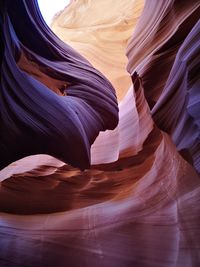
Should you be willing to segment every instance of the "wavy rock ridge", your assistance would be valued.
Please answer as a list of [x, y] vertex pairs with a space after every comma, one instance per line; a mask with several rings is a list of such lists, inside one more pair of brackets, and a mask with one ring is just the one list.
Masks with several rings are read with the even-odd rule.
[[118, 99], [120, 100], [124, 97], [127, 90], [131, 84], [131, 80], [125, 68], [127, 63], [127, 59], [125, 55], [128, 40], [133, 32], [134, 27], [143, 7], [144, 1], [126, 0], [121, 1], [117, 0], [114, 2], [111, 0], [102, 0], [100, 1], [71, 1], [68, 7], [55, 17], [51, 25], [52, 30], [65, 42], [69, 44], [83, 55], [111, 81], [117, 92]]
[[[155, 1], [151, 0], [141, 1], [113, 1], [80, 0], [74, 1], [53, 21], [52, 28], [60, 37], [83, 55], [110, 80], [116, 89], [119, 101], [119, 122], [117, 126], [117, 109], [114, 91], [109, 82], [84, 59], [70, 48], [57, 39], [43, 23], [35, 1], [23, 1], [24, 8], [22, 14], [26, 15], [28, 10], [36, 10], [35, 24], [42, 26], [42, 45], [48, 44], [56, 47], [50, 59], [46, 51], [36, 50], [36, 43], [32, 44], [33, 52], [23, 49], [17, 61], [19, 71], [28, 76], [37, 90], [39, 84], [46, 88], [48, 93], [58, 96], [60, 101], [64, 98], [71, 100], [75, 90], [77, 102], [79, 98], [88, 104], [85, 108], [81, 108], [81, 121], [88, 137], [88, 132], [93, 134], [91, 152], [91, 168], [84, 171], [80, 171], [80, 162], [66, 160], [67, 164], [46, 155], [38, 155], [25, 158], [9, 165], [0, 172], [0, 247], [0, 266], [55, 266], [64, 267], [92, 266], [103, 267], [112, 266], [121, 267], [136, 266], [191, 267], [199, 265], [200, 231], [199, 227], [200, 201], [200, 181], [197, 171], [199, 167], [199, 70], [199, 1]], [[92, 129], [99, 124], [100, 117], [104, 126], [112, 129], [100, 133], [95, 141], [96, 134], [101, 128]], [[125, 70], [125, 48], [129, 39], [127, 53], [128, 59], [127, 68], [131, 75], [131, 79]], [[75, 140], [69, 139], [76, 153], [78, 147]], [[92, 89], [88, 91], [87, 82], [92, 76], [94, 80], [90, 85]], [[61, 118], [55, 112], [59, 129]], [[105, 105], [101, 95], [106, 93]], [[56, 157], [61, 158], [56, 146]], [[89, 118], [95, 111], [99, 115]], [[37, 108], [42, 104], [38, 99]], [[76, 74], [76, 82], [73, 86], [74, 78]], [[135, 26], [136, 20], [140, 15], [139, 20]], [[55, 139], [58, 145], [60, 140]]]
[[[112, 129], [116, 127], [118, 120], [118, 108], [114, 90], [107, 79], [71, 48], [61, 42], [47, 27], [41, 17], [36, 1], [16, 1], [16, 11], [12, 7], [13, 1], [5, 1], [5, 9], [1, 17], [3, 34], [1, 41], [4, 47], [3, 58], [1, 64], [1, 108], [2, 114], [1, 118], [0, 145], [0, 169], [16, 160], [26, 156], [37, 154], [48, 154], [56, 157], [63, 161], [82, 169], [90, 167], [90, 147], [100, 130]], [[52, 93], [51, 88], [57, 88]], [[20, 13], [21, 19], [17, 20]], [[60, 91], [61, 95], [54, 92]]]

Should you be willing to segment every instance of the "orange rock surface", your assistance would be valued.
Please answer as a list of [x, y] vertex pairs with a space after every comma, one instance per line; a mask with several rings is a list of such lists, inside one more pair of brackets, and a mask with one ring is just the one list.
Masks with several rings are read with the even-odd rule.
[[[197, 170], [199, 159], [197, 139], [198, 123], [197, 106], [199, 102], [197, 87], [200, 77], [196, 67], [199, 63], [199, 24], [196, 24], [199, 1], [146, 0], [143, 11], [144, 0], [73, 0], [67, 8], [55, 17], [51, 26], [53, 31], [64, 41], [72, 46], [83, 55], [112, 82], [117, 92], [119, 105], [119, 123], [115, 129], [101, 132], [93, 144], [91, 150], [91, 168], [82, 171], [46, 155], [31, 156], [11, 164], [0, 172], [0, 260], [4, 265], [9, 258], [13, 258], [9, 266], [70, 267], [134, 267], [195, 267], [199, 265], [200, 229], [199, 225], [200, 203], [200, 182]], [[195, 164], [181, 154], [176, 139], [184, 141], [187, 136], [191, 136], [192, 142], [186, 147], [191, 155], [195, 157]], [[186, 128], [183, 118], [176, 113], [180, 108], [183, 114], [191, 114], [192, 118]], [[181, 78], [185, 75], [189, 77], [185, 85], [179, 88]], [[189, 107], [182, 105], [180, 99], [190, 99]], [[20, 60], [21, 67], [28, 71], [30, 67]], [[182, 129], [179, 136], [177, 129]], [[191, 93], [183, 94], [186, 90]]]

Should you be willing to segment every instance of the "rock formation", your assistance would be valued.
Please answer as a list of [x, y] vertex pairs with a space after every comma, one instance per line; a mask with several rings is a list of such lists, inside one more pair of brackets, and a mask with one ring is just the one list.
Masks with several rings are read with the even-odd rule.
[[[68, 46], [63, 44], [48, 28], [42, 19], [35, 1], [15, 1], [13, 9], [13, 1], [5, 1], [5, 10], [1, 16], [2, 30], [3, 58], [1, 64], [1, 106], [0, 157], [0, 168], [6, 167], [10, 163], [26, 156], [37, 154], [48, 154], [56, 157], [65, 162], [84, 169], [90, 167], [90, 147], [101, 130], [112, 129], [116, 127], [118, 120], [118, 109], [114, 89], [106, 78], [94, 68], [81, 56]], [[60, 90], [60, 94], [55, 93]]]
[[[58, 39], [44, 23], [35, 0], [15, 1], [17, 9], [13, 9], [13, 2], [4, 0], [6, 11], [1, 13], [1, 25], [6, 43], [1, 35], [1, 45], [4, 49], [1, 55], [1, 143], [6, 150], [0, 154], [2, 167], [12, 161], [16, 152], [22, 158], [0, 170], [0, 266], [40, 266], [77, 267], [82, 266], [151, 267], [197, 267], [200, 262], [200, 233], [199, 222], [200, 218], [199, 141], [199, 83], [200, 79], [199, 66], [199, 1], [146, 0], [142, 14], [143, 0], [116, 0], [114, 5], [112, 0], [72, 0], [69, 6], [53, 20], [52, 27], [59, 37], [72, 46], [74, 50]], [[128, 69], [130, 76], [125, 69], [125, 51], [127, 45]], [[24, 27], [17, 14], [22, 15], [29, 27]], [[23, 158], [23, 147], [28, 147], [28, 152], [29, 157]], [[115, 87], [118, 98], [117, 108], [114, 90], [111, 84]], [[39, 147], [42, 149], [35, 155], [31, 152]], [[93, 68], [88, 61], [78, 54], [75, 49], [95, 66]], [[8, 153], [7, 161], [2, 157]], [[24, 113], [27, 122], [24, 127]], [[76, 127], [79, 134], [74, 136]], [[32, 24], [32, 32], [27, 30]], [[40, 126], [35, 136], [34, 130]], [[40, 134], [44, 131], [48, 138]], [[105, 78], [98, 70], [102, 72], [110, 81]], [[135, 26], [136, 20], [140, 15], [139, 20]], [[11, 17], [6, 19], [5, 14]]]
[[145, 1], [125, 0], [115, 0], [113, 3], [113, 0], [89, 1], [81, 0], [79, 1], [71, 1], [68, 7], [55, 17], [51, 25], [52, 30], [65, 42], [70, 45], [83, 55], [99, 70], [109, 79], [115, 88], [117, 93], [118, 99], [121, 100], [124, 96], [131, 84], [131, 79], [126, 70], [127, 58], [125, 54], [127, 43], [134, 29], [137, 20], [142, 10]]
[[199, 97], [200, 75], [198, 71], [199, 67], [199, 58], [200, 44], [199, 37], [200, 29], [199, 27], [200, 1], [173, 1], [169, 0], [165, 1], [154, 1], [148, 0], [146, 3], [142, 14], [127, 48], [127, 55], [129, 59], [128, 71], [132, 74], [136, 69], [142, 79], [146, 98], [152, 111], [152, 115], [159, 128], [169, 133], [183, 157], [194, 165], [196, 169], [200, 172], [200, 127], [199, 120], [200, 108]]

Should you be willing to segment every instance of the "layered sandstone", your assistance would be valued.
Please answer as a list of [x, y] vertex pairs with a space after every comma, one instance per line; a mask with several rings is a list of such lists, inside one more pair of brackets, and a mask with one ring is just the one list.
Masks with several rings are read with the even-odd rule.
[[[75, 0], [61, 13], [55, 18], [52, 27], [59, 37], [86, 57], [97, 69], [102, 71], [114, 86], [118, 96], [119, 120], [117, 125], [117, 110], [114, 92], [109, 82], [83, 58], [57, 38], [42, 21], [35, 1], [24, 1], [22, 15], [34, 13], [36, 29], [40, 34], [40, 41], [32, 44], [20, 35], [24, 28], [16, 28], [19, 22], [10, 9], [10, 15], [15, 23], [15, 31], [11, 31], [13, 40], [17, 39], [13, 32], [22, 40], [15, 47], [15, 57], [22, 84], [20, 92], [24, 92], [23, 80], [34, 81], [35, 90], [45, 90], [46, 94], [52, 96], [47, 107], [30, 93], [30, 99], [35, 99], [34, 108], [44, 105], [41, 110], [50, 111], [55, 99], [53, 96], [59, 97], [57, 104], [59, 109], [64, 111], [62, 103], [68, 98], [72, 114], [75, 110], [84, 130], [80, 137], [90, 148], [91, 166], [83, 171], [80, 169], [79, 154], [79, 149], [72, 134], [69, 144], [74, 148], [69, 154], [67, 143], [62, 142], [63, 148], [69, 156], [69, 162], [65, 159], [65, 163], [47, 155], [33, 155], [12, 163], [0, 171], [0, 247], [0, 263], [5, 267], [9, 261], [9, 266], [55, 266], [63, 267], [94, 266], [101, 267], [114, 266], [119, 267], [138, 266], [189, 267], [198, 266], [199, 262], [200, 231], [199, 226], [200, 203], [199, 156], [199, 67], [199, 25], [198, 21], [199, 1], [162, 1], [146, 0], [139, 22], [135, 25], [143, 5], [143, 1]], [[54, 147], [49, 139], [48, 144], [60, 157], [59, 148], [59, 126], [64, 122], [57, 111], [54, 115], [58, 132], [54, 132], [45, 119], [41, 124], [48, 134], [56, 136]], [[10, 114], [4, 98], [11, 99], [17, 87], [7, 93], [2, 98], [3, 107], [2, 114]], [[130, 74], [125, 70], [126, 61], [125, 52], [127, 46], [128, 63], [127, 68]], [[101, 127], [111, 129], [101, 133], [95, 138]], [[23, 104], [15, 99], [17, 105], [23, 109]], [[64, 135], [69, 137], [70, 125]], [[37, 147], [37, 139], [30, 141]], [[47, 152], [42, 146], [41, 154]], [[21, 136], [26, 136], [25, 128]], [[20, 130], [21, 123], [16, 125]], [[12, 80], [8, 75], [5, 79]], [[12, 49], [7, 52], [12, 55]]]

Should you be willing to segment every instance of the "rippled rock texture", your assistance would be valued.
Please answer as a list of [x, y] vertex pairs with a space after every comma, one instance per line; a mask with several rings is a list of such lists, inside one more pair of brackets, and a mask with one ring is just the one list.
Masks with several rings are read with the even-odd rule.
[[127, 57], [125, 56], [125, 52], [129, 38], [133, 32], [136, 22], [142, 10], [145, 1], [125, 0], [115, 0], [87, 1], [81, 0], [79, 1], [71, 1], [70, 5], [53, 19], [51, 26], [52, 30], [65, 42], [69, 44], [83, 55], [112, 82], [117, 92], [118, 99], [120, 100], [124, 97], [127, 90], [131, 83], [130, 75], [126, 71]]
[[200, 42], [199, 38], [200, 30], [199, 16], [200, 12], [200, 1], [158, 1], [148, 0], [146, 3], [142, 14], [127, 48], [127, 55], [129, 59], [128, 71], [132, 74], [136, 69], [142, 79], [146, 98], [151, 109], [152, 115], [159, 128], [169, 133], [183, 157], [194, 165], [200, 173], [200, 102], [200, 85], [199, 60]]
[[[158, 0], [134, 1], [88, 0], [71, 1], [70, 5], [55, 17], [51, 27], [59, 37], [72, 46], [75, 50], [62, 43], [43, 22], [36, 1], [4, 1], [4, 9], [1, 13], [1, 26], [4, 32], [1, 36], [1, 117], [0, 146], [1, 167], [9, 165], [0, 171], [0, 266], [54, 266], [141, 267], [154, 266], [161, 267], [195, 267], [200, 265], [200, 216], [199, 141], [199, 85], [200, 81], [199, 64], [200, 35], [199, 18], [199, 1], [178, 1]], [[128, 58], [127, 73], [125, 67], [126, 63], [125, 50]], [[95, 68], [85, 59], [75, 51], [79, 52], [91, 62]], [[118, 108], [114, 90], [112, 84], [118, 97]], [[108, 81], [96, 68], [100, 70], [110, 81]]]
[[61, 42], [48, 28], [42, 19], [35, 1], [15, 1], [14, 6], [12, 1], [5, 1], [1, 17], [3, 54], [1, 65], [1, 104], [0, 159], [0, 168], [5, 167], [10, 163], [23, 157], [35, 154], [49, 154], [82, 169], [88, 168], [90, 164], [90, 147], [101, 130], [112, 129], [116, 127], [118, 120], [118, 109], [114, 89], [107, 79], [71, 48]]

